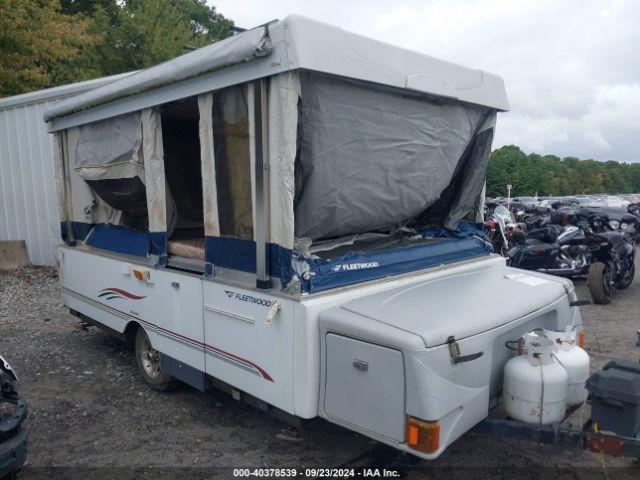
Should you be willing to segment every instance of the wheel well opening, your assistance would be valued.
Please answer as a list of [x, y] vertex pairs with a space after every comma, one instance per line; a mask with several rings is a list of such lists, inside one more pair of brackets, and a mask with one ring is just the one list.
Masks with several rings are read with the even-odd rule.
[[140, 324], [134, 321], [130, 321], [127, 325], [124, 332], [125, 339], [128, 345], [134, 346], [135, 342], [136, 335], [139, 328], [141, 328]]

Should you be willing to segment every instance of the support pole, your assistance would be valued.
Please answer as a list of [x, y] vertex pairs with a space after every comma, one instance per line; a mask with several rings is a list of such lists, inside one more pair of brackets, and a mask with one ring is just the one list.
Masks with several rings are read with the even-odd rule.
[[268, 150], [268, 121], [267, 98], [267, 79], [255, 80], [253, 89], [254, 95], [255, 173], [255, 202], [256, 210], [255, 214], [256, 268], [256, 287], [260, 289], [271, 289], [271, 283], [268, 266], [268, 247], [269, 203], [269, 178], [268, 171], [269, 167]]
[[66, 217], [65, 226], [67, 238], [66, 245], [74, 246], [76, 245], [76, 241], [72, 223], [73, 221], [73, 208], [71, 192], [71, 185], [70, 172], [71, 168], [69, 164], [70, 158], [69, 160], [68, 138], [67, 131], [63, 130], [60, 135], [60, 147], [62, 150], [61, 155], [63, 167], [64, 203], [65, 203]]

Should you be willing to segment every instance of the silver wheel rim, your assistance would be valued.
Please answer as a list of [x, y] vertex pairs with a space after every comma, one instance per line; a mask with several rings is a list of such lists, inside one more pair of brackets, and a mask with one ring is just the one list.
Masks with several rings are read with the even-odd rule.
[[142, 342], [140, 354], [143, 367], [147, 375], [152, 378], [157, 378], [160, 374], [160, 356], [158, 351], [152, 348], [149, 339], [145, 336]]

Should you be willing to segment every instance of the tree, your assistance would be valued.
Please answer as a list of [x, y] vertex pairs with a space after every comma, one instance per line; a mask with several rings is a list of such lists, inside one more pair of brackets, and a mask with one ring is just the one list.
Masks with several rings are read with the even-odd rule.
[[0, 96], [12, 95], [29, 91], [148, 67], [185, 53], [185, 46], [199, 47], [232, 35], [233, 22], [218, 13], [203, 0], [0, 0]]
[[98, 7], [114, 16], [117, 14], [118, 8], [118, 2], [114, 0], [59, 0], [62, 12], [69, 15], [83, 14], [88, 16], [92, 16]]
[[73, 81], [73, 75], [65, 71], [64, 62], [69, 62], [81, 55], [84, 49], [91, 48], [96, 41], [88, 32], [88, 21], [82, 17], [71, 16], [61, 13], [59, 1], [53, 0], [0, 0], [0, 96], [12, 95], [32, 90], [44, 88]]
[[591, 159], [583, 160], [573, 157], [560, 158], [553, 155], [540, 156], [534, 153], [526, 155], [519, 147], [511, 145], [502, 147], [492, 152], [487, 173], [487, 196], [505, 196], [507, 183], [513, 185], [512, 196], [530, 196], [536, 193], [540, 195], [567, 195], [587, 193], [640, 193], [640, 164], [630, 164], [613, 161], [599, 162]]
[[199, 47], [230, 36], [232, 32], [233, 22], [218, 14], [214, 7], [209, 7], [204, 0], [128, 0], [123, 3], [114, 17], [109, 10], [94, 7], [94, 31], [103, 35], [103, 41], [98, 45], [94, 59], [101, 67], [103, 74], [112, 74], [149, 67], [185, 53], [185, 46]]

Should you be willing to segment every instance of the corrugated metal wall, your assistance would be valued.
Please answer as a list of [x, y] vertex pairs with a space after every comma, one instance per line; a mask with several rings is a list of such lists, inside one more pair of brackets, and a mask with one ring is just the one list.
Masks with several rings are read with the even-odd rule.
[[60, 240], [60, 230], [56, 202], [53, 162], [52, 140], [42, 119], [48, 101], [37, 102], [0, 110], [0, 240], [26, 240], [31, 263], [38, 265], [55, 265], [55, 249]]
[[43, 120], [43, 113], [49, 103], [99, 87], [136, 72], [126, 73], [0, 99], [0, 240], [25, 240], [31, 263], [38, 265], [56, 265], [56, 247], [61, 242], [59, 222], [57, 211], [53, 162], [52, 139]]

